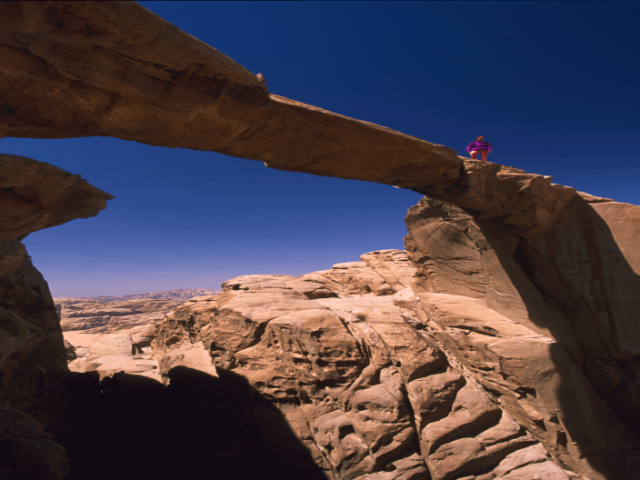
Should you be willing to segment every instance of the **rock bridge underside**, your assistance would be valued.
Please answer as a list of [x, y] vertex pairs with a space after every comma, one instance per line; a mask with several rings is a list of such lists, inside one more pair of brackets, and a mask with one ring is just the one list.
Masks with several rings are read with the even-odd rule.
[[226, 281], [221, 294], [192, 299], [150, 326], [103, 323], [99, 328], [76, 327], [85, 355], [69, 364], [60, 321], [69, 305], [56, 308], [45, 280], [33, 266], [21, 240], [30, 232], [99, 214], [111, 197], [80, 178], [42, 161], [0, 154], [0, 479], [101, 479], [184, 476], [208, 472], [215, 478], [247, 478], [268, 472], [277, 478], [354, 480], [568, 480], [628, 480], [640, 473], [640, 279], [640, 255], [635, 244], [640, 232], [640, 207], [588, 195], [518, 169], [459, 157], [452, 149], [274, 95], [247, 69], [133, 2], [1, 2], [0, 11], [0, 135], [6, 137], [56, 138], [110, 136], [159, 146], [191, 148], [262, 161], [271, 168], [389, 184], [426, 195], [406, 216], [405, 251], [385, 250], [364, 254], [360, 260], [298, 277], [250, 275]]

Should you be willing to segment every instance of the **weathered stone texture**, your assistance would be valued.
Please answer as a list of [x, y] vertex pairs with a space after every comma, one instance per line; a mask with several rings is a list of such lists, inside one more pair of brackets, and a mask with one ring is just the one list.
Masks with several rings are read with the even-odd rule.
[[[161, 146], [207, 150], [265, 162], [271, 168], [377, 182], [415, 190], [428, 196], [407, 213], [406, 251], [386, 250], [364, 254], [360, 260], [301, 276], [247, 275], [224, 282], [222, 294], [191, 299], [158, 321], [158, 311], [137, 311], [137, 304], [97, 306], [90, 316], [70, 316], [71, 302], [57, 308], [41, 275], [35, 270], [20, 240], [30, 232], [97, 214], [112, 197], [66, 171], [22, 156], [0, 155], [0, 454], [0, 477], [60, 480], [70, 468], [64, 445], [68, 445], [79, 478], [123, 478], [122, 466], [129, 464], [131, 477], [162, 475], [162, 468], [135, 462], [136, 420], [144, 423], [151, 452], [167, 458], [167, 474], [187, 476], [214, 469], [229, 477], [269, 472], [282, 479], [403, 480], [629, 480], [640, 471], [640, 391], [639, 252], [640, 208], [586, 195], [515, 168], [458, 157], [452, 149], [274, 95], [251, 72], [133, 2], [1, 2], [0, 13], [0, 136], [58, 138], [109, 136]], [[58, 314], [69, 328], [65, 347]], [[174, 305], [157, 301], [153, 308], [171, 309]]]
[[[534, 247], [521, 237], [500, 233], [500, 228], [443, 201], [424, 199], [409, 211], [406, 221], [409, 234], [405, 240], [410, 257], [419, 268], [413, 286], [418, 299], [417, 314], [433, 328], [434, 339], [500, 401], [501, 405], [565, 464], [593, 478], [623, 478], [638, 467], [640, 447], [636, 419], [636, 367], [621, 345], [633, 347], [638, 326], [633, 314], [624, 317], [625, 298], [630, 299], [635, 274], [611, 239], [611, 231], [596, 209], [612, 213], [622, 245], [630, 246], [623, 240], [640, 226], [634, 219], [640, 208], [601, 200], [592, 206], [578, 196], [567, 209], [557, 230], [537, 240]], [[618, 342], [610, 330], [614, 318], [628, 330], [624, 342]], [[581, 224], [583, 230], [557, 237]], [[599, 233], [593, 230], [594, 223], [600, 226]], [[606, 262], [599, 259], [604, 255], [610, 255]], [[562, 268], [572, 274], [568, 279]], [[595, 311], [600, 306], [601, 318]]]
[[0, 277], [0, 441], [2, 448], [0, 459], [0, 477], [13, 479], [40, 478], [47, 480], [60, 480], [70, 469], [67, 451], [58, 443], [67, 436], [66, 424], [68, 416], [67, 391], [65, 379], [68, 372], [66, 361], [67, 357], [54, 304], [46, 282], [32, 264], [29, 256], [25, 254], [18, 268]]
[[0, 461], [0, 478], [37, 478], [59, 480], [70, 470], [66, 449], [56, 442], [65, 442], [69, 436], [68, 421], [67, 356], [57, 312], [46, 281], [35, 268], [18, 238], [36, 230], [64, 223], [74, 218], [95, 216], [111, 196], [93, 187], [79, 177], [45, 163], [12, 155], [0, 155], [0, 413], [2, 453]]
[[[106, 207], [106, 202], [114, 197], [90, 185], [78, 175], [73, 175], [52, 165], [23, 157], [14, 155], [0, 154], [0, 236], [0, 240], [16, 239], [35, 231], [65, 223], [76, 218], [86, 218], [94, 216]], [[11, 264], [4, 268], [0, 262], [0, 269], [11, 268]]]
[[[422, 478], [428, 473], [436, 480], [469, 477], [495, 469], [511, 454], [504, 472], [530, 463], [529, 456], [513, 454], [536, 445], [542, 457], [536, 461], [557, 461], [541, 436], [537, 436], [519, 423], [509, 410], [478, 382], [472, 372], [442, 347], [438, 326], [428, 319], [421, 319], [420, 299], [405, 287], [397, 293], [390, 289], [377, 291], [378, 296], [354, 280], [356, 271], [371, 284], [372, 269], [367, 273], [360, 262], [336, 265], [341, 279], [351, 275], [339, 293], [320, 297], [295, 290], [303, 278], [326, 279], [326, 290], [337, 289], [334, 276], [322, 271], [300, 277], [274, 276], [247, 276], [225, 282], [221, 296], [191, 301], [178, 309], [159, 324], [152, 346], [164, 376], [169, 370], [161, 366], [168, 353], [203, 344], [219, 374], [230, 372], [248, 380], [250, 386], [289, 417], [294, 431], [329, 479]], [[384, 251], [365, 254], [362, 258], [385, 258], [387, 267], [381, 271], [407, 271], [404, 251]], [[505, 335], [536, 341], [550, 341], [504, 318]], [[267, 445], [273, 433], [256, 413], [256, 425]], [[362, 293], [353, 293], [358, 283]], [[409, 276], [398, 275], [405, 282]]]

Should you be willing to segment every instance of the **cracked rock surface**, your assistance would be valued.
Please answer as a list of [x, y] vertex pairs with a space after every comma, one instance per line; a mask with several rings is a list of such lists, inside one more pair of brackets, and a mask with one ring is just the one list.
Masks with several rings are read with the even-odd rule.
[[[496, 390], [484, 387], [483, 378], [457, 358], [441, 335], [444, 329], [485, 332], [490, 340], [502, 337], [512, 342], [525, 341], [546, 346], [555, 341], [521, 326], [469, 297], [450, 295], [415, 296], [410, 286], [416, 268], [409, 268], [405, 251], [389, 250], [362, 255], [363, 262], [336, 265], [333, 270], [296, 277], [259, 275], [241, 277], [225, 282], [221, 296], [195, 299], [178, 308], [157, 326], [152, 355], [159, 360], [161, 376], [169, 371], [161, 365], [166, 357], [190, 347], [206, 351], [219, 375], [226, 371], [242, 377], [261, 395], [277, 407], [328, 479], [469, 479], [524, 478], [524, 475], [546, 475], [548, 479], [598, 478], [581, 476], [581, 466], [564, 450], [560, 452], [549, 435], [566, 433], [561, 427], [545, 436], [522, 409], [515, 409], [501, 397], [511, 397], [514, 404], [525, 398], [514, 383], [499, 395]], [[269, 427], [269, 421], [255, 413], [255, 424], [267, 445], [277, 445], [279, 432]], [[443, 316], [463, 319], [451, 324], [425, 311], [427, 297]], [[371, 278], [377, 270], [383, 273], [396, 272], [395, 281]], [[283, 457], [280, 461], [295, 464], [295, 457]], [[252, 410], [251, 400], [245, 400], [244, 409]], [[396, 286], [379, 288], [382, 282]], [[193, 365], [186, 356], [184, 365]]]

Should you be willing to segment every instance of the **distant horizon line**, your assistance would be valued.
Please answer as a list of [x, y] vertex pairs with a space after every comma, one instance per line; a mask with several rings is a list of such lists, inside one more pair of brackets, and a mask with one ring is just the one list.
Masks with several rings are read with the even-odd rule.
[[144, 292], [121, 295], [96, 295], [92, 296], [72, 297], [67, 296], [63, 297], [52, 297], [54, 300], [59, 299], [94, 299], [98, 298], [109, 299], [116, 299], [126, 297], [141, 295], [149, 295], [172, 294], [178, 293], [195, 291], [196, 292], [203, 291], [216, 293], [220, 293], [222, 291], [220, 289], [198, 288], [193, 288], [189, 289], [163, 290], [152, 292]]

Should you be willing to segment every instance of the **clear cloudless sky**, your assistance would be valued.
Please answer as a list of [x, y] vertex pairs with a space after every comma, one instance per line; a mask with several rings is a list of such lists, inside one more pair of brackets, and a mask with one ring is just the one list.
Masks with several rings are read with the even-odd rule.
[[[223, 53], [256, 74], [262, 72], [271, 92], [351, 117], [375, 123], [448, 147], [467, 157], [465, 146], [481, 134], [494, 146], [488, 160], [553, 177], [554, 181], [595, 195], [640, 204], [640, 15], [638, 2], [605, 1], [251, 2], [139, 2], [146, 8]], [[416, 193], [377, 184], [272, 170], [255, 161], [215, 153], [156, 147], [116, 139], [95, 137], [57, 140], [6, 138], [0, 140], [0, 152], [19, 154], [63, 168], [116, 197], [98, 216], [31, 233], [24, 241], [35, 265], [48, 281], [54, 297], [118, 295], [184, 288], [217, 288], [226, 280], [244, 274], [301, 274], [329, 268], [335, 263], [358, 261], [362, 252], [403, 247], [405, 211], [422, 197]]]

